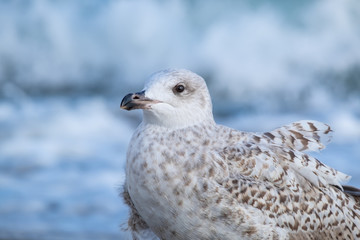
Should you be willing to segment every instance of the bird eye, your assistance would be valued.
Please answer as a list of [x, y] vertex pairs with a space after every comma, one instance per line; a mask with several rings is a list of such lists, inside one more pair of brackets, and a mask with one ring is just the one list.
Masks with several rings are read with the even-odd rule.
[[180, 93], [184, 91], [185, 90], [185, 86], [181, 84], [179, 84], [174, 87], [175, 92]]

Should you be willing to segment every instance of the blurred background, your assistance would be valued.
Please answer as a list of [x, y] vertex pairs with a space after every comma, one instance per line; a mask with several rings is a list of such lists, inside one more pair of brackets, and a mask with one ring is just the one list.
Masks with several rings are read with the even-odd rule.
[[360, 2], [356, 0], [330, 1], [321, 0], [287, 1], [243, 0], [206, 1], [194, 0], [94, 0], [86, 1], [56, 0], [0, 0], [0, 239], [124, 239], [126, 234], [120, 229], [129, 212], [117, 194], [124, 179], [125, 153], [132, 133], [141, 120], [141, 111], [126, 112], [119, 109], [122, 97], [127, 93], [141, 90], [146, 79], [153, 72], [170, 67], [191, 69], [206, 79], [214, 102], [214, 111], [217, 122], [245, 131], [266, 131], [290, 122], [305, 119], [315, 119], [330, 124], [335, 131], [333, 141], [326, 150], [315, 155], [324, 163], [353, 176], [350, 185], [360, 186]]

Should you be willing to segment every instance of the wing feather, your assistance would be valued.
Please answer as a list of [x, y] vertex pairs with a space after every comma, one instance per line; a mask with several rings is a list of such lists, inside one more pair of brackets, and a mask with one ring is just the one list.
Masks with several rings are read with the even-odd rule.
[[324, 149], [327, 144], [331, 141], [332, 137], [332, 130], [329, 125], [317, 121], [304, 120], [295, 122], [276, 129], [270, 132], [263, 133], [260, 137], [267, 139], [269, 143], [271, 143], [289, 147], [289, 148], [300, 151], [318, 151]]
[[327, 187], [330, 185], [334, 185], [342, 189], [342, 184], [350, 180], [351, 177], [328, 166], [303, 151], [316, 151], [324, 148], [331, 138], [331, 128], [326, 124], [315, 121], [302, 120], [304, 121], [295, 122], [266, 133], [261, 134], [257, 133], [247, 133], [247, 135], [241, 132], [232, 131], [230, 135], [230, 146], [226, 146], [222, 151], [223, 158], [227, 160], [235, 173], [253, 177], [257, 179], [269, 181], [278, 186], [286, 186], [290, 188], [294, 191], [298, 191], [299, 187], [308, 187], [307, 181], [318, 187]]
[[[336, 227], [343, 230], [345, 234], [360, 236], [360, 231], [356, 230], [360, 224], [359, 218], [360, 212], [356, 197], [351, 196], [352, 191], [346, 186], [343, 193], [342, 184], [349, 180], [350, 176], [331, 168], [305, 152], [323, 149], [330, 138], [331, 129], [327, 125], [317, 122], [301, 121], [264, 134], [239, 132], [223, 128], [225, 136], [229, 136], [227, 143], [220, 149], [218, 153], [228, 167], [228, 176], [218, 181], [239, 203], [249, 208], [253, 207], [262, 211], [262, 215], [266, 224], [273, 224], [292, 233], [294, 237], [307, 236], [324, 239], [337, 235], [339, 232], [334, 232]], [[345, 194], [346, 190], [351, 194]]]

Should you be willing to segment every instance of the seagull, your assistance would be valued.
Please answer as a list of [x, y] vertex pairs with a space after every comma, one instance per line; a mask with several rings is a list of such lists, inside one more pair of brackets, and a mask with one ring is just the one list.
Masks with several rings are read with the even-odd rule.
[[324, 164], [308, 153], [323, 149], [330, 140], [332, 131], [328, 125], [320, 122], [307, 120], [295, 122], [268, 132], [258, 133], [240, 131], [224, 126], [216, 124], [213, 117], [211, 99], [206, 83], [202, 77], [188, 70], [182, 69], [168, 69], [153, 74], [140, 92], [127, 94], [122, 101], [120, 107], [126, 110], [143, 109], [143, 119], [131, 138], [127, 153], [126, 178], [122, 193], [125, 203], [131, 208], [127, 226], [133, 239], [250, 239], [360, 239], [360, 189], [342, 185], [349, 180], [349, 176]]

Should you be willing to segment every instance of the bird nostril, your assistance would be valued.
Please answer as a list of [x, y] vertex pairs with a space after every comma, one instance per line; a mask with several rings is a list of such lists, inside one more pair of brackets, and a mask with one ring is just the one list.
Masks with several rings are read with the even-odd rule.
[[138, 95], [134, 95], [133, 98], [134, 99], [139, 99], [139, 96]]

